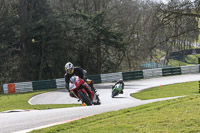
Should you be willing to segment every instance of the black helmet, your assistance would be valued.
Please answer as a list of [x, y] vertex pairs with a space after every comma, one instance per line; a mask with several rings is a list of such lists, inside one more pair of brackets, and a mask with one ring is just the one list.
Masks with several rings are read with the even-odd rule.
[[119, 79], [118, 83], [119, 81], [119, 83], [123, 83], [123, 79]]

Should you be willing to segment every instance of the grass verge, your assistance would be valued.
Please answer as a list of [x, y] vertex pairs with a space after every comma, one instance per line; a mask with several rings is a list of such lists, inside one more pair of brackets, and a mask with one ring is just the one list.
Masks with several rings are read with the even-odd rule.
[[[196, 82], [187, 82], [189, 83], [184, 83], [165, 86], [160, 87], [156, 89], [154, 88], [148, 90], [155, 90], [153, 91], [148, 91], [148, 94], [145, 89], [145, 95], [142, 95], [143, 92], [139, 92], [137, 96], [143, 99], [147, 99], [144, 97], [155, 93], [161, 94], [169, 91], [173, 92], [161, 96], [168, 97], [180, 95], [189, 95], [189, 96], [171, 100], [164, 101], [143, 105], [137, 107], [125, 109], [119, 111], [115, 111], [101, 114], [79, 120], [64, 124], [38, 130], [32, 131], [32, 133], [50, 133], [54, 132], [59, 133], [84, 133], [82, 132], [93, 133], [95, 130], [95, 133], [103, 133], [101, 132], [108, 133], [120, 133], [125, 132], [123, 133], [144, 132], [152, 133], [159, 132], [168, 132], [172, 133], [183, 132], [200, 132], [200, 95], [195, 95], [198, 94], [196, 86]], [[154, 94], [151, 98], [155, 99], [161, 97]], [[142, 96], [139, 96], [140, 93]]]
[[187, 95], [198, 94], [199, 88], [198, 90], [199, 85], [198, 81], [193, 81], [195, 82], [188, 82], [176, 84], [162, 86], [156, 87], [149, 89], [144, 90], [138, 93], [131, 94], [131, 96], [136, 98], [139, 99], [144, 100], [153, 99], [169, 97], [180, 96]]
[[180, 98], [173, 100], [158, 102], [127, 109], [97, 115], [79, 120], [64, 124], [43, 129], [30, 132], [33, 133], [87, 133], [93, 133], [95, 130], [95, 133], [118, 133], [122, 132], [126, 133], [141, 132], [155, 133], [156, 132], [168, 132], [172, 133], [183, 132], [200, 132], [200, 96], [194, 95], [188, 97]]
[[49, 104], [43, 105], [30, 105], [28, 102], [29, 99], [35, 95], [43, 93], [50, 91], [53, 91], [51, 90], [46, 90], [44, 91], [36, 91], [23, 93], [17, 94], [1, 94], [0, 97], [0, 112], [10, 110], [22, 109], [27, 110], [35, 109], [39, 110], [55, 108], [63, 108], [77, 106], [81, 106], [81, 103], [80, 105], [78, 104], [59, 104], [53, 105]]

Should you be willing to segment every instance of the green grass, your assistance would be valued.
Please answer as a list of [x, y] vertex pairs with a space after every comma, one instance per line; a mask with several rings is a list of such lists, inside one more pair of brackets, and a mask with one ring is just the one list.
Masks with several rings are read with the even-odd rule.
[[[182, 61], [173, 59], [169, 59], [168, 66], [177, 67], [181, 66], [194, 65], [198, 64], [198, 58], [200, 58], [200, 54], [196, 54], [194, 55], [188, 55], [185, 57], [185, 61]], [[160, 58], [166, 55], [166, 52], [158, 49], [156, 49], [156, 50], [155, 54], [156, 53], [153, 57], [153, 61], [155, 61], [159, 62]], [[148, 57], [147, 60], [146, 60], [142, 63], [148, 62], [150, 59], [150, 57]], [[195, 49], [194, 47], [193, 49]]]
[[184, 62], [178, 60], [170, 59], [168, 65], [169, 65], [173, 67], [185, 66], [189, 65], [193, 65], [195, 64], [191, 64]]
[[200, 58], [200, 54], [195, 54], [197, 55], [188, 55], [186, 58], [186, 62], [192, 64], [198, 64], [198, 58]]
[[123, 133], [121, 132], [127, 133], [140, 132], [138, 133], [145, 132], [149, 133], [162, 132], [160, 133], [167, 132], [173, 133], [182, 132], [200, 132], [200, 95], [196, 96], [190, 96], [188, 97], [165, 101], [144, 105], [133, 108], [126, 109], [102, 114], [90, 117], [75, 121], [69, 123], [51, 127], [44, 129], [34, 131], [31, 133], [94, 133], [92, 132], [99, 133]]
[[198, 64], [198, 58], [200, 58], [200, 54], [196, 54], [194, 55], [187, 55], [185, 58], [185, 62], [177, 60], [171, 59], [169, 61], [168, 65], [171, 65], [172, 67], [185, 66], [190, 65], [194, 65]]
[[47, 92], [48, 91], [50, 91], [48, 90], [46, 91], [37, 91], [24, 93], [18, 94], [1, 94], [0, 97], [0, 112], [10, 110], [22, 109], [26, 110], [35, 109], [39, 110], [55, 108], [63, 108], [77, 106], [82, 106], [78, 104], [63, 104], [49, 105], [51, 104], [43, 105], [30, 105], [28, 102], [29, 99], [35, 95]]
[[[138, 93], [137, 96], [142, 99], [147, 99], [148, 95], [154, 95], [148, 98], [168, 97], [182, 95], [189, 95], [187, 96], [176, 99], [158, 102], [153, 103], [139, 106], [132, 108], [124, 109], [119, 111], [115, 111], [101, 114], [90, 117], [85, 118], [68, 123], [38, 130], [32, 131], [32, 133], [91, 133], [95, 132], [96, 133], [131, 133], [135, 132], [142, 133], [166, 133], [189, 132], [193, 133], [200, 132], [200, 96], [198, 92], [198, 82], [189, 82], [187, 83], [177, 84], [165, 86], [149, 89], [149, 91], [145, 90]], [[158, 96], [157, 93], [163, 96]]]
[[198, 58], [200, 58], [200, 54], [196, 54], [194, 55], [187, 55], [185, 58], [185, 62], [177, 60], [171, 59], [169, 61], [168, 65], [171, 65], [172, 67], [185, 66], [190, 65], [194, 65], [198, 64]]
[[146, 100], [149, 99], [153, 99], [169, 97], [179, 96], [188, 95], [198, 94], [198, 86], [199, 88], [198, 83], [199, 82], [195, 81], [193, 82], [188, 82], [184, 83], [176, 84], [169, 85], [156, 87], [149, 89], [144, 90], [138, 93], [135, 93], [130, 96], [132, 96], [138, 99]]
[[154, 59], [158, 60], [162, 57], [166, 55], [166, 52], [163, 51], [159, 49], [156, 49], [156, 54], [152, 57], [154, 57]]

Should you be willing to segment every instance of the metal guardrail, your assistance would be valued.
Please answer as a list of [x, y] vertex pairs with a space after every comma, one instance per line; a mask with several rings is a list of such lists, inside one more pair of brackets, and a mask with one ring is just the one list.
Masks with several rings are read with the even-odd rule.
[[101, 83], [101, 76], [99, 75], [88, 75], [87, 78], [93, 80], [94, 83]]
[[143, 74], [144, 78], [150, 78], [157, 77], [161, 77], [162, 75], [162, 68], [159, 68], [155, 69], [147, 69], [143, 70]]
[[163, 76], [167, 76], [176, 75], [181, 75], [181, 68], [180, 67], [176, 67], [174, 68], [163, 68], [162, 70]]
[[63, 78], [59, 78], [61, 79], [56, 79], [56, 84], [57, 88], [65, 88], [65, 79]]
[[56, 80], [43, 80], [39, 81], [34, 81], [32, 82], [33, 90], [40, 90], [49, 89], [53, 89], [57, 88], [56, 84]]
[[200, 92], [200, 80], [199, 82], [199, 94]]
[[199, 68], [200, 66], [198, 65], [194, 65], [196, 66], [181, 66], [181, 73], [184, 74], [194, 73], [198, 73], [200, 69]]
[[105, 74], [101, 74], [101, 81], [102, 83], [107, 82], [115, 82], [119, 80], [119, 79], [123, 79], [122, 74], [122, 72], [118, 72], [116, 73], [111, 73]]
[[124, 80], [130, 80], [141, 79], [145, 78], [143, 76], [143, 71], [133, 71], [129, 72], [124, 72], [122, 73], [123, 79]]
[[[200, 69], [200, 65], [195, 65], [191, 66], [184, 66], [172, 68], [162, 68], [152, 69], [148, 69], [141, 71], [120, 72], [115, 73], [111, 73], [96, 75], [88, 75], [87, 78], [93, 80], [95, 84], [100, 83], [108, 82], [112, 82], [116, 81], [120, 79], [127, 80], [134, 80], [146, 78], [151, 78], [156, 77], [167, 76], [184, 74], [195, 73], [199, 73]], [[29, 91], [39, 90], [43, 89], [60, 88], [65, 88], [65, 82], [64, 78], [62, 78], [58, 79], [46, 80], [39, 81], [21, 82], [17, 83], [13, 83], [3, 84], [4, 93], [17, 93]]]

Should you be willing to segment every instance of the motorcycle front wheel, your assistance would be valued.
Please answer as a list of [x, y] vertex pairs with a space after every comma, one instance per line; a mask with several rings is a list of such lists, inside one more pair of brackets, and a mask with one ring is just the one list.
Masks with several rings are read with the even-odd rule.
[[119, 92], [115, 90], [113, 91], [112, 92], [112, 97], [113, 99], [115, 95], [116, 96], [118, 93]]
[[92, 105], [92, 103], [88, 95], [87, 95], [81, 91], [79, 92], [78, 93], [82, 100], [82, 102], [86, 104], [87, 105]]

